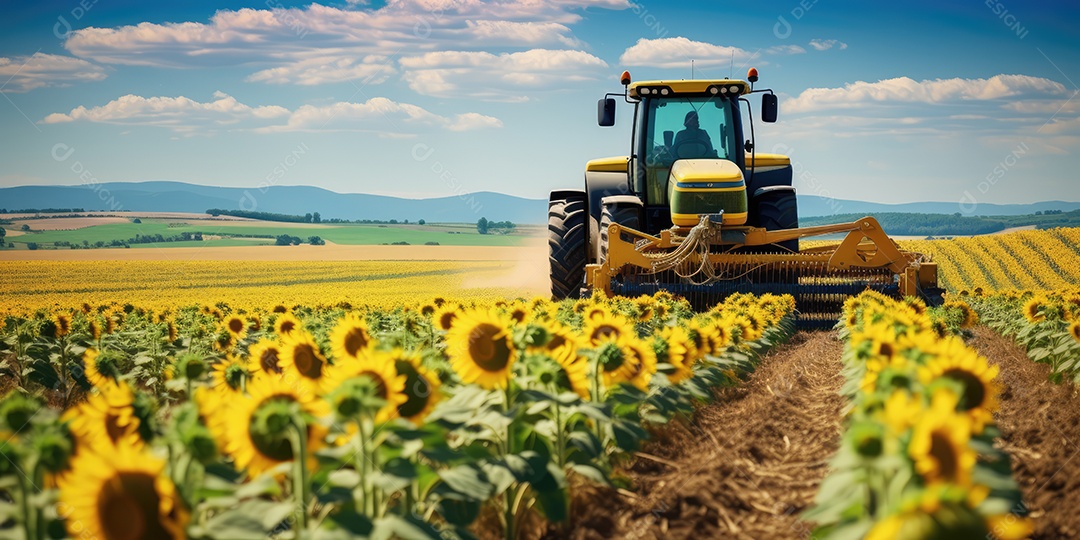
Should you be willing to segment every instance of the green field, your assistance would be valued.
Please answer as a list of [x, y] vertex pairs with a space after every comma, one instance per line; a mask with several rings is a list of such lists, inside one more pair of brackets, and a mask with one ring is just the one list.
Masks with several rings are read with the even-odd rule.
[[140, 244], [133, 243], [130, 247], [233, 246], [247, 246], [273, 243], [273, 238], [243, 238], [236, 235], [287, 235], [299, 237], [305, 244], [310, 236], [318, 236], [328, 242], [343, 245], [374, 245], [406, 242], [411, 245], [422, 245], [429, 242], [436, 242], [440, 245], [473, 246], [518, 246], [539, 229], [526, 226], [512, 234], [494, 234], [480, 235], [472, 224], [394, 225], [356, 224], [297, 224], [293, 223], [206, 221], [184, 222], [173, 220], [143, 218], [142, 223], [115, 223], [98, 225], [74, 230], [32, 231], [36, 220], [29, 221], [31, 232], [6, 238], [18, 248], [25, 248], [27, 243], [33, 242], [45, 248], [59, 242], [68, 242], [75, 244], [103, 242], [108, 243], [114, 240], [126, 241], [138, 235], [151, 236], [160, 234], [165, 237], [175, 236], [185, 232], [226, 238], [193, 241]]

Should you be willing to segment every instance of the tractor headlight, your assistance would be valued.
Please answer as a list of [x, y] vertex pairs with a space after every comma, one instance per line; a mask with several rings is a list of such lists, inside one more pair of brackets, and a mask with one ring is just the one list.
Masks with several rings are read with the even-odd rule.
[[710, 86], [709, 89], [710, 94], [715, 95], [717, 95], [720, 91], [718, 87], [714, 86]]
[[644, 88], [639, 89], [639, 94], [644, 95], [648, 95], [651, 93], [651, 89], [647, 87], [642, 87]]
[[740, 87], [737, 85], [731, 85], [728, 90], [732, 93], [738, 94], [740, 91]]

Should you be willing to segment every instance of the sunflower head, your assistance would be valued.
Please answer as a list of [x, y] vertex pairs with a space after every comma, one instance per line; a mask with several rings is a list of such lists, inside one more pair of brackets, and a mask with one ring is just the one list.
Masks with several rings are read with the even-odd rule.
[[234, 314], [225, 318], [222, 322], [222, 328], [232, 335], [234, 339], [238, 341], [246, 337], [248, 329], [248, 323], [241, 315]]
[[360, 357], [365, 350], [374, 345], [374, 340], [370, 333], [368, 325], [364, 318], [356, 314], [348, 314], [336, 324], [330, 335], [330, 340], [333, 354], [336, 361], [342, 361], [347, 358], [356, 359]]
[[283, 370], [281, 363], [282, 350], [281, 346], [277, 341], [268, 338], [264, 338], [249, 348], [248, 363], [248, 368], [251, 373], [262, 372], [273, 374], [280, 374]]
[[451, 303], [446, 303], [437, 309], [432, 316], [433, 324], [438, 328], [444, 331], [448, 331], [452, 326], [455, 319], [458, 315], [460, 307]]
[[110, 351], [104, 353], [100, 353], [94, 349], [87, 349], [84, 353], [83, 357], [84, 373], [87, 380], [92, 386], [100, 386], [110, 382], [114, 382], [118, 381], [123, 370], [121, 365], [122, 359], [116, 354]]
[[234, 392], [240, 391], [243, 386], [244, 382], [250, 375], [247, 364], [238, 357], [230, 355], [224, 360], [213, 365], [211, 373], [214, 389], [227, 389]]
[[438, 376], [423, 367], [415, 354], [395, 352], [391, 354], [394, 358], [395, 369], [399, 377], [404, 377], [404, 384], [402, 390], [405, 400], [397, 405], [397, 415], [416, 424], [422, 423], [438, 401], [440, 396], [440, 382]]
[[1069, 333], [1075, 341], [1080, 342], [1080, 320], [1072, 322], [1069, 326]]
[[286, 312], [277, 317], [274, 323], [274, 332], [281, 338], [290, 335], [292, 332], [300, 330], [302, 327], [301, 322], [291, 313]]
[[1045, 305], [1045, 299], [1038, 297], [1033, 297], [1024, 304], [1023, 309], [1023, 314], [1028, 321], [1032, 323], [1038, 323], [1043, 321], [1047, 318], [1044, 313]]
[[607, 341], [618, 341], [623, 338], [636, 337], [633, 326], [628, 319], [620, 315], [614, 314], [604, 308], [600, 309], [590, 316], [586, 316], [583, 330], [587, 342], [592, 346], [596, 347]]
[[374, 351], [358, 360], [334, 366], [331, 370], [328, 383], [333, 389], [326, 397], [334, 410], [342, 419], [351, 420], [359, 418], [371, 418], [378, 424], [397, 416], [397, 407], [406, 402], [406, 397], [403, 391], [406, 379], [397, 373], [395, 358], [404, 354], [399, 350], [392, 352]]
[[509, 380], [512, 368], [519, 354], [513, 342], [511, 332], [512, 321], [505, 315], [492, 310], [472, 309], [461, 314], [460, 318], [456, 319], [446, 337], [447, 351], [452, 367], [465, 383], [475, 383], [488, 389], [505, 387]]
[[176, 372], [179, 377], [185, 378], [191, 380], [197, 380], [203, 376], [207, 370], [207, 366], [206, 362], [201, 355], [193, 353], [188, 353], [179, 357], [176, 362]]
[[31, 421], [44, 405], [39, 398], [19, 391], [11, 391], [0, 403], [0, 420], [2, 420], [7, 431], [16, 435], [29, 427]]
[[110, 455], [102, 456], [89, 452], [81, 452], [73, 459], [70, 473], [59, 477], [60, 499], [58, 509], [66, 524], [69, 536], [75, 538], [150, 538], [180, 540], [184, 538], [189, 515], [168, 476], [164, 472], [165, 462], [151, 456], [138, 446], [121, 445]]
[[71, 315], [66, 313], [57, 313], [52, 317], [55, 325], [55, 337], [60, 338], [68, 335], [71, 331], [71, 326], [72, 322]]
[[314, 452], [321, 447], [327, 430], [316, 421], [328, 413], [325, 402], [296, 385], [290, 384], [280, 377], [258, 374], [252, 378], [247, 387], [249, 395], [240, 397], [232, 402], [230, 407], [219, 407], [214, 414], [219, 417], [223, 427], [220, 433], [223, 450], [232, 457], [237, 468], [254, 477], [279, 464], [292, 461], [297, 458], [291, 440], [292, 435], [298, 432], [306, 435], [307, 455], [303, 456], [310, 466]]
[[298, 381], [317, 393], [323, 393], [322, 385], [326, 380], [326, 372], [329, 364], [312, 336], [306, 332], [298, 330], [289, 334], [282, 340], [281, 347], [282, 355], [280, 359], [284, 375], [287, 379]]
[[976, 452], [969, 447], [972, 430], [971, 421], [965, 416], [956, 412], [957, 397], [952, 392], [943, 389], [934, 392], [931, 399], [931, 407], [914, 423], [911, 440], [908, 445], [908, 453], [915, 462], [915, 469], [928, 485], [947, 483], [963, 486], [970, 486], [971, 474], [977, 458]]

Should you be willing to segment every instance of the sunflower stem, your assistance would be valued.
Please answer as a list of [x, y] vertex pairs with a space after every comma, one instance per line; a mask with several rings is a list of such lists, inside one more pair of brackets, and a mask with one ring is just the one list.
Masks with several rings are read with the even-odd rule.
[[308, 521], [307, 509], [308, 497], [308, 472], [306, 466], [306, 430], [303, 420], [294, 416], [292, 420], [292, 432], [290, 436], [293, 450], [295, 470], [293, 475], [294, 485], [294, 496], [296, 500], [297, 514], [296, 518], [297, 528], [295, 538], [299, 539], [307, 537]]
[[21, 496], [20, 497], [20, 504], [23, 516], [25, 533], [27, 540], [31, 540], [37, 538], [36, 531], [36, 524], [38, 515], [38, 511], [31, 512], [29, 500], [31, 495], [25, 474], [19, 474], [18, 479]]

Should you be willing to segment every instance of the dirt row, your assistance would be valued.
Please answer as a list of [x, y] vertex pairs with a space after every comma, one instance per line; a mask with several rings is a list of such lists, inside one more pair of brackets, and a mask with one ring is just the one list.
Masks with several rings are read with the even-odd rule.
[[742, 386], [725, 389], [717, 402], [700, 410], [693, 425], [674, 425], [657, 431], [626, 472], [635, 490], [602, 490], [578, 496], [572, 526], [556, 536], [583, 539], [616, 538], [658, 539], [663, 538], [804, 538], [811, 533], [808, 525], [799, 521], [798, 514], [810, 505], [826, 472], [828, 461], [839, 443], [844, 402], [839, 394], [842, 345], [832, 333], [799, 333], [791, 341], [766, 358]]
[[1011, 457], [1014, 477], [1022, 490], [1025, 506], [1035, 525], [1035, 533], [1031, 538], [1042, 539], [1068, 538], [1080, 536], [1080, 460], [1076, 459], [1080, 452], [1080, 394], [1072, 383], [1055, 384], [1048, 381], [1049, 366], [1032, 362], [1022, 350], [1011, 341], [984, 327], [975, 328], [971, 344], [992, 363], [1001, 366], [997, 381], [1001, 386], [1000, 411], [994, 416], [1002, 435], [998, 443]]

